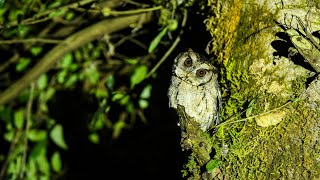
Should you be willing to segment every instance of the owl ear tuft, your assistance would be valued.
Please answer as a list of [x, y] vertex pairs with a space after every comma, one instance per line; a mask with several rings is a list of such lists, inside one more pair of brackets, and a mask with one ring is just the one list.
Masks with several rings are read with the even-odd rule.
[[191, 48], [187, 48], [186, 51], [189, 52], [194, 52]]

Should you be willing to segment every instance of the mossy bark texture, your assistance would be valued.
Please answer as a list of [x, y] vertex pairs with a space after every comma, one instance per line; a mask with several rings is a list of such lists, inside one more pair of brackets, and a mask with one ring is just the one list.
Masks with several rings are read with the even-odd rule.
[[[219, 170], [217, 176], [200, 175], [199, 168], [194, 168], [191, 179], [320, 179], [320, 120], [319, 116], [320, 90], [320, 83], [314, 70], [301, 65], [309, 63], [300, 61], [304, 61], [304, 57], [295, 57], [302, 53], [298, 51], [292, 55], [289, 50], [294, 48], [289, 36], [283, 27], [290, 28], [301, 31], [303, 36], [304, 31], [294, 19], [300, 18], [311, 33], [320, 30], [320, 3], [316, 1], [246, 0], [208, 0], [208, 4], [215, 15], [206, 19], [205, 23], [213, 38], [211, 53], [218, 57], [217, 61], [222, 65], [221, 72], [221, 82], [224, 99], [221, 122], [212, 138], [212, 147], [215, 154], [211, 159], [218, 162], [218, 166], [213, 171]], [[194, 162], [192, 156], [186, 167], [191, 167]]]

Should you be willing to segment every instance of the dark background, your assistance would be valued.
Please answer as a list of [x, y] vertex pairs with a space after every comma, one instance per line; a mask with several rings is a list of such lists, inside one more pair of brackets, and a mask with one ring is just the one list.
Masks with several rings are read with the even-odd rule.
[[[168, 109], [168, 103], [167, 92], [170, 82], [172, 61], [175, 57], [179, 53], [187, 48], [191, 48], [197, 52], [204, 54], [204, 50], [210, 39], [210, 34], [206, 31], [203, 22], [204, 18], [199, 15], [193, 14], [189, 14], [187, 24], [182, 36], [182, 40], [174, 51], [161, 67], [157, 71], [157, 78], [148, 80], [152, 85], [152, 95], [150, 101], [150, 108], [145, 113], [148, 123], [144, 124], [137, 120], [133, 128], [128, 130], [124, 130], [118, 139], [111, 139], [110, 131], [103, 133], [100, 138], [100, 144], [95, 145], [90, 142], [87, 137], [88, 132], [87, 124], [92, 115], [97, 109], [94, 100], [87, 99], [88, 95], [82, 94], [81, 90], [58, 92], [55, 100], [50, 106], [50, 110], [51, 116], [63, 125], [65, 138], [68, 145], [69, 149], [62, 154], [63, 162], [66, 163], [64, 177], [57, 177], [57, 179], [181, 179], [183, 166], [187, 161], [187, 156], [190, 152], [182, 152], [180, 146], [180, 130], [177, 125], [178, 117], [173, 109]], [[158, 61], [161, 56], [157, 57]]]

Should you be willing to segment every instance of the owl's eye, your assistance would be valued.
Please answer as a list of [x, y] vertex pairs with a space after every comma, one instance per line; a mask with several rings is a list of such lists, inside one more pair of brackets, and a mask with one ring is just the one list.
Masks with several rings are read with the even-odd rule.
[[199, 77], [202, 77], [206, 75], [207, 71], [208, 70], [203, 69], [199, 69], [196, 71], [196, 75]]
[[184, 65], [187, 67], [191, 67], [192, 65], [192, 60], [189, 58], [188, 58], [184, 61]]

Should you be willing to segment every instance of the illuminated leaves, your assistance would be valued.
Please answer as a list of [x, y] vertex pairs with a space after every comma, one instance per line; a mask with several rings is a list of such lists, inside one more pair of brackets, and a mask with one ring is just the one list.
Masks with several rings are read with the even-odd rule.
[[133, 73], [133, 74], [130, 78], [131, 86], [130, 84], [131, 89], [136, 85], [143, 81], [147, 74], [148, 70], [147, 66], [143, 65], [136, 67]]
[[60, 154], [58, 151], [55, 151], [51, 157], [51, 164], [53, 171], [58, 172], [62, 171], [61, 170], [61, 166], [62, 166]]
[[150, 53], [154, 51], [157, 47], [161, 41], [164, 36], [166, 35], [168, 28], [164, 28], [152, 41], [149, 46], [148, 51]]
[[58, 124], [54, 126], [50, 133], [50, 137], [53, 142], [58, 146], [63, 149], [67, 149], [68, 148], [64, 140], [63, 132], [63, 128], [61, 124]]
[[210, 160], [206, 165], [206, 169], [209, 173], [210, 172], [215, 168], [219, 166], [219, 161], [216, 159], [212, 160]]
[[29, 58], [23, 57], [21, 58], [20, 58], [17, 65], [16, 66], [16, 71], [19, 72], [24, 71], [28, 66], [31, 62], [31, 59]]
[[24, 109], [21, 109], [17, 111], [14, 113], [14, 124], [16, 128], [21, 129], [23, 128], [24, 122]]

